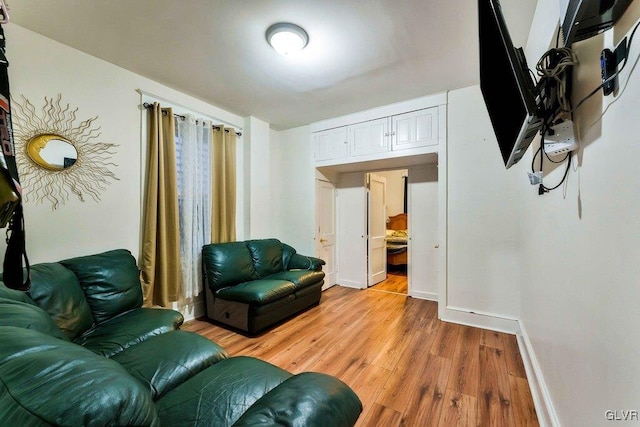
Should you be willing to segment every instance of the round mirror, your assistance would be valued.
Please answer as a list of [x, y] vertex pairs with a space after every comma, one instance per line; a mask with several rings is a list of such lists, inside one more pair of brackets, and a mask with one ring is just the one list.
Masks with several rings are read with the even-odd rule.
[[67, 139], [58, 135], [52, 134], [42, 134], [34, 137], [29, 140], [26, 146], [28, 156], [36, 163], [40, 166], [49, 170], [60, 171], [70, 167], [77, 161], [78, 153], [74, 145]]

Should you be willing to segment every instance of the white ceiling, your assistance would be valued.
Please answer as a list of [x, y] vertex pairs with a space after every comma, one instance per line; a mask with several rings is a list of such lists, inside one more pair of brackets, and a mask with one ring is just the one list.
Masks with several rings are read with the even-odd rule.
[[[281, 130], [386, 104], [472, 85], [478, 83], [477, 15], [476, 0], [134, 0], [9, 0], [11, 22], [242, 116], [252, 115], [271, 124], [272, 129]], [[309, 45], [298, 58], [287, 58], [279, 55], [267, 45], [264, 33], [271, 24], [282, 21], [293, 22], [305, 28], [310, 38]], [[514, 45], [525, 45], [537, 0], [502, 0]]]

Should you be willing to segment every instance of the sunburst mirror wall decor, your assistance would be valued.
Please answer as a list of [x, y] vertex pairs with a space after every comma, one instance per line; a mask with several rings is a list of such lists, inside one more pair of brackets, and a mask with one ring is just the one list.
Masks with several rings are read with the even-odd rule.
[[63, 105], [61, 96], [54, 98], [45, 97], [43, 107], [38, 111], [32, 103], [23, 96], [18, 100], [12, 99], [12, 117], [17, 163], [25, 200], [34, 199], [39, 203], [50, 201], [54, 210], [65, 203], [73, 193], [83, 203], [87, 195], [98, 203], [102, 193], [113, 180], [118, 180], [111, 167], [118, 166], [110, 160], [118, 145], [95, 141], [101, 136], [100, 127], [95, 126], [98, 116], [81, 121], [77, 119], [78, 108], [73, 109], [69, 104]]

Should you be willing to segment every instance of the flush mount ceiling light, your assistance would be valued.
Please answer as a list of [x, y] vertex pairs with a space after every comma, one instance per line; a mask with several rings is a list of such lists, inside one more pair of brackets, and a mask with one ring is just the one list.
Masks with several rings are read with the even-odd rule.
[[308, 35], [304, 29], [297, 25], [290, 23], [277, 23], [270, 26], [266, 32], [266, 39], [271, 46], [280, 54], [287, 56], [300, 52], [308, 43], [309, 39]]

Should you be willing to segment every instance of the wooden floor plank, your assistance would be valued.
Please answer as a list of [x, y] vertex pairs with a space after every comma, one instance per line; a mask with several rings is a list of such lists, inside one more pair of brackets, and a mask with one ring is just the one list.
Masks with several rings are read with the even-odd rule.
[[537, 427], [539, 425], [533, 401], [527, 380], [522, 378], [511, 376], [509, 377], [512, 405], [515, 425], [522, 427]]
[[427, 363], [419, 376], [418, 388], [414, 391], [404, 412], [404, 421], [407, 426], [437, 426], [439, 422], [440, 416], [442, 410], [451, 363], [449, 359], [431, 354], [429, 354]]
[[374, 404], [371, 410], [366, 417], [362, 418], [355, 426], [370, 427], [394, 427], [404, 425], [403, 423], [402, 414], [391, 409], [378, 404]]
[[502, 338], [503, 334], [499, 332], [486, 330], [481, 330], [481, 337], [480, 345], [487, 347], [491, 347], [496, 349], [503, 350], [504, 348], [503, 342]]
[[438, 425], [443, 426], [451, 427], [455, 426], [462, 427], [477, 426], [477, 420], [476, 414], [477, 406], [477, 402], [476, 398], [448, 388], [445, 395], [441, 414]]
[[503, 341], [505, 352], [505, 356], [508, 370], [509, 374], [517, 377], [527, 379], [526, 373], [520, 352], [518, 346], [517, 340], [515, 335], [507, 335], [503, 337]]
[[479, 354], [480, 378], [477, 396], [478, 402], [478, 421], [479, 425], [503, 426], [515, 426], [512, 409], [509, 376], [507, 372], [506, 363], [502, 350], [491, 347], [484, 346], [480, 346]]
[[294, 373], [309, 371], [323, 372], [337, 376], [354, 390], [363, 402], [364, 408], [358, 422], [359, 426], [488, 425], [537, 425], [537, 420], [515, 336], [444, 322], [437, 319], [437, 303], [373, 289], [359, 290], [335, 286], [323, 293], [320, 305], [312, 308], [256, 337], [248, 337], [202, 320], [189, 321], [183, 328], [200, 334], [224, 347], [232, 355], [246, 355], [260, 358]]
[[471, 396], [476, 396], [479, 380], [479, 359], [480, 337], [480, 329], [467, 326], [462, 326], [462, 328], [454, 355], [448, 387], [452, 390], [464, 395]]

